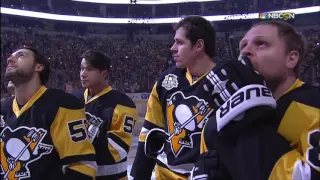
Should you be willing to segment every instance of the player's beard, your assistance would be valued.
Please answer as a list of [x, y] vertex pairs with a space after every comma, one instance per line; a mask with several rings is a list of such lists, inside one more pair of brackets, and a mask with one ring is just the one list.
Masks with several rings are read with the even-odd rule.
[[16, 85], [17, 84], [19, 84], [27, 82], [31, 80], [33, 76], [34, 71], [33, 73], [32, 69], [17, 69], [14, 71], [6, 71], [5, 76], [8, 80], [12, 81], [12, 83]]

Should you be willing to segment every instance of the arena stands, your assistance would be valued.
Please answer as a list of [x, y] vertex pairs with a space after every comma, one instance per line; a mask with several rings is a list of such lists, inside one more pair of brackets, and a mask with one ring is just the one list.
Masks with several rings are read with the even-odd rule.
[[[112, 64], [112, 68], [110, 76], [110, 82], [114, 88], [127, 93], [140, 92], [149, 92], [151, 89], [157, 75], [167, 67], [167, 62], [171, 57], [169, 49], [172, 44], [172, 40], [159, 40], [148, 38], [148, 36], [136, 38], [132, 41], [128, 41], [126, 36], [114, 37], [93, 37], [62, 35], [54, 35], [31, 33], [26, 27], [25, 32], [16, 31], [10, 30], [2, 30], [1, 37], [1, 78], [5, 81], [1, 81], [1, 97], [7, 96], [6, 88], [7, 81], [3, 78], [5, 67], [6, 59], [14, 49], [25, 44], [34, 46], [43, 52], [50, 60], [52, 69], [51, 77], [48, 86], [56, 88], [65, 89], [65, 85], [68, 81], [74, 83], [75, 88], [79, 88], [80, 56], [83, 51], [88, 48], [94, 48], [103, 50], [111, 56], [113, 60]], [[302, 67], [303, 77], [306, 81], [310, 76], [315, 76], [319, 77], [320, 74], [319, 59], [315, 59], [316, 49], [319, 48], [319, 31], [310, 29], [304, 32], [308, 39], [309, 47], [308, 54]], [[217, 55], [214, 60], [221, 60], [230, 58], [230, 50], [228, 45], [228, 41], [220, 37], [217, 41]], [[234, 44], [238, 44], [239, 37]], [[19, 29], [23, 29], [21, 26]]]

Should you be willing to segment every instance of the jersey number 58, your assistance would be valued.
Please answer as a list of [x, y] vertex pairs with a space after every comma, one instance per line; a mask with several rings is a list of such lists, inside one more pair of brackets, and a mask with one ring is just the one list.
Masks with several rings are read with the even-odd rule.
[[87, 132], [85, 128], [85, 120], [77, 120], [75, 121], [69, 122], [68, 124], [68, 128], [70, 135], [71, 138], [73, 142], [79, 142], [85, 140], [87, 137]]
[[132, 134], [134, 129], [135, 123], [136, 122], [133, 118], [129, 116], [125, 116], [124, 125], [124, 132]]

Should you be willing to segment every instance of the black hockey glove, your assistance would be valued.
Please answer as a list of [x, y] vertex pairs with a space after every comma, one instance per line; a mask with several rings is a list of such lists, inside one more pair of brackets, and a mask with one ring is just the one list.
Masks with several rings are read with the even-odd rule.
[[235, 120], [242, 120], [244, 117], [246, 111], [252, 108], [257, 107], [267, 107], [272, 109], [276, 108], [276, 101], [273, 97], [270, 89], [266, 87], [264, 79], [261, 75], [254, 70], [249, 59], [244, 56], [240, 56], [238, 60], [224, 61], [220, 63], [207, 74], [206, 78], [210, 80], [211, 84], [205, 85], [204, 88], [206, 91], [213, 90], [212, 93], [216, 107], [218, 108], [215, 117], [217, 125], [217, 130], [219, 131], [232, 121]]
[[190, 179], [191, 180], [227, 180], [231, 179], [223, 166], [219, 161], [219, 157], [217, 151], [213, 150], [210, 150], [200, 155], [197, 161], [194, 165], [194, 167], [191, 172]]
[[144, 148], [145, 154], [147, 157], [156, 159], [158, 155], [162, 153], [164, 149], [166, 140], [169, 136], [168, 135], [163, 129], [155, 128], [149, 131], [146, 137]]

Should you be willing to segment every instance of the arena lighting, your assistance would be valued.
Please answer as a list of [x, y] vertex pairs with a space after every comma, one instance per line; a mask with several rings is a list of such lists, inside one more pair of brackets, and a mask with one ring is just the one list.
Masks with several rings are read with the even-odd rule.
[[[159, 24], [174, 23], [179, 21], [182, 17], [168, 18], [153, 18], [149, 19], [143, 18], [110, 18], [88, 17], [82, 16], [62, 15], [46, 13], [14, 9], [1, 7], [1, 14], [6, 14], [20, 16], [37, 18], [55, 20], [65, 21], [84, 22], [95, 23], [118, 24], [128, 24], [132, 23], [139, 24]], [[251, 13], [249, 14], [242, 14], [224, 15], [206, 16], [202, 16], [211, 21], [224, 21], [228, 20], [251, 19], [259, 19], [259, 13]], [[320, 12], [320, 6], [315, 6], [311, 7], [292, 9], [288, 9], [284, 12], [291, 12], [297, 14], [304, 14], [309, 13]], [[283, 10], [278, 11], [271, 11], [274, 12], [283, 12]]]
[[71, 1], [86, 2], [92, 3], [109, 4], [150, 4], [148, 5], [155, 4], [169, 4], [182, 3], [199, 2], [203, 2], [218, 1], [222, 1], [220, 0], [73, 0]]
[[268, 12], [292, 12], [296, 14], [304, 14], [309, 13], [320, 12], [320, 6], [313, 6], [311, 7], [302, 8], [292, 9], [283, 10], [271, 11]]

